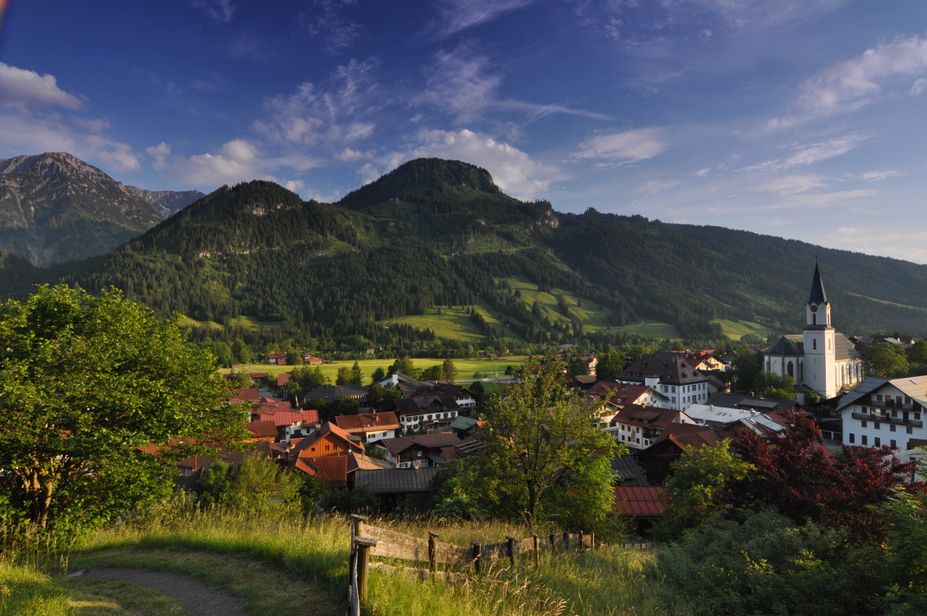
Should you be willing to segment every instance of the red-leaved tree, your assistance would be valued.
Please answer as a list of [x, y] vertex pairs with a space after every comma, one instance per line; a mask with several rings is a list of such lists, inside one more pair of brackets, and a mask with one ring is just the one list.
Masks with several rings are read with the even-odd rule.
[[887, 462], [883, 459], [890, 451], [860, 447], [846, 447], [836, 454], [825, 446], [820, 430], [814, 421], [800, 413], [788, 413], [786, 417], [788, 426], [783, 437], [769, 442], [752, 433], [742, 432], [733, 439], [731, 450], [758, 468], [750, 477], [731, 486], [730, 495], [731, 505], [741, 508], [756, 508], [771, 507], [798, 522], [812, 520], [829, 526], [847, 529], [854, 538], [861, 540], [879, 539], [884, 533], [883, 515], [875, 506], [884, 503], [901, 483], [902, 474], [911, 472], [907, 465]]

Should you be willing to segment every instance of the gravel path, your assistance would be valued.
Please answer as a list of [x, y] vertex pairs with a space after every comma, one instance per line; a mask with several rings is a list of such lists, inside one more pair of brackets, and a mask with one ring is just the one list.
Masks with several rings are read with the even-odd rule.
[[244, 600], [218, 588], [207, 585], [189, 576], [173, 573], [130, 568], [95, 567], [84, 572], [84, 576], [91, 578], [112, 581], [120, 581], [153, 588], [162, 593], [176, 598], [187, 611], [194, 616], [247, 616]]

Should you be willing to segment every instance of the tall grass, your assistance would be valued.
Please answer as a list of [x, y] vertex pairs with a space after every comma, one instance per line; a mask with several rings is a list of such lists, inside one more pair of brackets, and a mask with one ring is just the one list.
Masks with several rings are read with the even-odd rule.
[[[498, 565], [461, 583], [424, 582], [405, 574], [371, 570], [368, 602], [370, 612], [377, 615], [404, 615], [453, 616], [486, 615], [649, 614], [684, 613], [681, 608], [666, 604], [661, 585], [651, 572], [652, 554], [623, 550], [617, 547], [579, 554], [543, 554], [538, 568], [526, 562], [513, 569]], [[335, 515], [306, 520], [300, 517], [274, 519], [219, 509], [200, 511], [180, 503], [168, 503], [140, 519], [109, 527], [81, 541], [75, 548], [78, 552], [91, 552], [113, 548], [171, 549], [179, 548], [240, 555], [273, 563], [297, 575], [307, 577], [339, 599], [346, 595], [349, 550], [350, 522], [344, 517]], [[371, 520], [375, 524], [424, 538], [429, 529], [438, 533], [441, 540], [466, 546], [474, 538], [486, 543], [500, 540], [509, 535], [522, 537], [530, 535], [527, 529], [509, 524]]]

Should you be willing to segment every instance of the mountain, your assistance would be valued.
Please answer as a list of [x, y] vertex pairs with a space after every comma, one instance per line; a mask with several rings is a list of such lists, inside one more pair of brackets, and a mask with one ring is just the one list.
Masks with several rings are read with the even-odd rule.
[[67, 153], [47, 153], [34, 156], [20, 156], [0, 161], [0, 249], [27, 259], [33, 264], [43, 266], [105, 253], [156, 224], [160, 218], [155, 209], [144, 200], [126, 189], [100, 170]]
[[183, 209], [195, 201], [205, 196], [203, 193], [195, 190], [183, 191], [161, 190], [148, 190], [129, 185], [123, 184], [124, 189], [134, 195], [139, 197], [154, 208], [157, 213], [164, 219]]
[[499, 348], [565, 341], [600, 346], [631, 336], [712, 339], [800, 331], [815, 261], [819, 261], [834, 309], [834, 325], [847, 334], [897, 330], [917, 335], [927, 333], [927, 266], [717, 227], [668, 224], [638, 216], [620, 216], [589, 210], [582, 214], [558, 214], [547, 201], [524, 203], [501, 193], [485, 170], [457, 161], [426, 159], [409, 162], [331, 205], [308, 201], [275, 184], [261, 180], [218, 189], [105, 256], [49, 269], [30, 269], [11, 258], [0, 269], [7, 292], [24, 293], [26, 282], [62, 280], [96, 291], [113, 284], [165, 314], [178, 311], [199, 338], [244, 339], [255, 345], [292, 340], [296, 345], [331, 350], [380, 346], [406, 352], [471, 352], [478, 346]]

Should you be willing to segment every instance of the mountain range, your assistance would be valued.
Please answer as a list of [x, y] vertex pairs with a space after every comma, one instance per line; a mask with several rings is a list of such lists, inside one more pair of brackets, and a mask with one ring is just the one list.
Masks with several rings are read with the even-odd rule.
[[149, 191], [121, 184], [100, 170], [67, 153], [47, 153], [34, 156], [20, 156], [0, 161], [0, 249], [24, 258], [35, 265], [44, 266], [81, 259], [105, 253], [152, 227], [160, 220], [204, 195], [195, 191]]
[[154, 225], [105, 255], [39, 269], [23, 261], [23, 252], [0, 259], [0, 290], [20, 295], [36, 282], [61, 280], [96, 291], [113, 284], [164, 314], [177, 312], [200, 338], [245, 339], [252, 343], [288, 340], [318, 349], [354, 349], [378, 346], [407, 350], [450, 348], [462, 352], [481, 346], [505, 347], [520, 343], [577, 342], [600, 346], [628, 336], [714, 339], [800, 330], [815, 260], [819, 261], [833, 306], [836, 327], [847, 334], [883, 331], [927, 334], [927, 266], [718, 227], [674, 224], [589, 210], [581, 214], [558, 213], [547, 201], [523, 202], [502, 193], [486, 170], [458, 161], [418, 158], [330, 204], [308, 201], [272, 182], [255, 181], [218, 189], [159, 222], [150, 204], [139, 197], [131, 203], [122, 196], [133, 191], [99, 185], [94, 189], [109, 213], [126, 212], [120, 227]]

